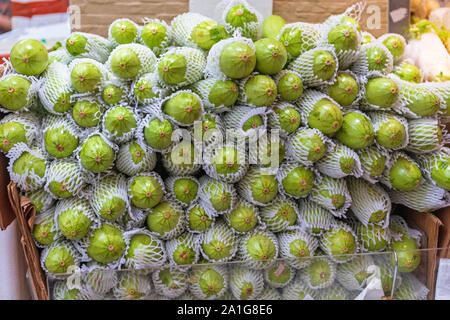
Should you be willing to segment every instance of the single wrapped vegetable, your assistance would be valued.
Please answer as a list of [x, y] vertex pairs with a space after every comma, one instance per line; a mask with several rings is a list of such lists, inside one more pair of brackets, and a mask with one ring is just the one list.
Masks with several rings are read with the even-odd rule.
[[253, 7], [249, 5], [247, 1], [243, 0], [235, 0], [231, 1], [221, 1], [215, 9], [220, 17], [219, 22], [224, 24], [232, 33], [237, 32], [248, 38], [255, 40], [261, 37], [263, 18], [261, 13]]
[[240, 259], [245, 262], [245, 265], [252, 269], [259, 270], [264, 269], [273, 265], [278, 255], [279, 249], [277, 237], [272, 232], [264, 230], [256, 230], [243, 236], [240, 241], [238, 254]]
[[254, 205], [240, 198], [237, 203], [235, 208], [228, 212], [224, 216], [225, 220], [230, 227], [237, 233], [246, 233], [250, 232], [255, 229], [259, 223], [259, 212], [258, 208]]
[[371, 145], [375, 137], [374, 130], [369, 118], [364, 114], [358, 111], [352, 111], [345, 114], [343, 120], [343, 124], [341, 130], [336, 134], [336, 138], [342, 143], [348, 147], [355, 149], [362, 149], [367, 147]]
[[325, 137], [319, 130], [315, 129], [300, 127], [297, 131], [293, 133], [287, 141], [286, 146], [286, 154], [294, 160], [306, 166], [310, 166], [314, 163], [323, 158], [327, 150], [328, 146], [328, 141]]
[[237, 193], [234, 185], [219, 180], [213, 179], [207, 176], [204, 176], [199, 179], [200, 185], [200, 190], [199, 195], [205, 206], [204, 208], [210, 216], [215, 216], [226, 212], [235, 208], [238, 200]]
[[331, 98], [342, 106], [347, 107], [351, 106], [356, 105], [362, 96], [362, 91], [361, 82], [360, 78], [350, 71], [348, 70], [346, 71], [339, 71], [336, 78], [336, 82], [332, 84], [325, 87], [324, 90]]
[[60, 62], [53, 62], [45, 71], [42, 76], [42, 83], [39, 92], [39, 97], [42, 104], [48, 112], [56, 114], [62, 114], [68, 112], [73, 105], [71, 101], [71, 96], [73, 92], [71, 84], [71, 80], [69, 70], [67, 65]]
[[4, 117], [0, 122], [0, 150], [6, 153], [13, 148], [16, 144], [21, 142], [27, 144], [25, 145], [31, 146], [34, 141], [37, 137], [40, 126], [39, 119], [32, 113], [20, 113], [18, 114], [9, 114]]
[[42, 247], [50, 245], [60, 237], [57, 226], [54, 219], [54, 213], [55, 211], [53, 207], [52, 209], [44, 211], [36, 216], [34, 222], [32, 234], [34, 239], [39, 247]]
[[205, 79], [197, 82], [192, 85], [191, 90], [200, 96], [203, 104], [206, 111], [217, 113], [221, 113], [225, 111], [229, 111], [237, 101], [239, 94], [239, 88], [237, 84], [230, 80]]
[[266, 107], [272, 104], [275, 100], [277, 96], [277, 87], [275, 82], [269, 76], [253, 74], [248, 77], [244, 79], [240, 82], [240, 88], [239, 105], [247, 105], [258, 108], [261, 107]]
[[117, 77], [123, 79], [134, 79], [144, 74], [154, 72], [157, 60], [155, 54], [148, 47], [134, 43], [129, 44], [122, 44], [115, 48], [111, 53], [106, 64], [113, 74]]
[[184, 140], [177, 144], [170, 151], [162, 153], [162, 162], [164, 167], [170, 174], [175, 175], [192, 175], [198, 172], [201, 168], [200, 160], [201, 154], [200, 148], [191, 142]]
[[307, 232], [314, 236], [319, 237], [325, 232], [330, 229], [335, 220], [332, 214], [327, 210], [320, 206], [314, 202], [303, 199], [299, 201], [299, 208], [300, 212], [299, 219], [299, 224], [302, 225]]
[[357, 74], [362, 75], [368, 72], [377, 71], [385, 75], [390, 73], [393, 69], [393, 64], [394, 60], [392, 55], [387, 48], [383, 45], [377, 42], [372, 42], [362, 46], [359, 56], [354, 63], [350, 69]]
[[323, 134], [333, 134], [340, 130], [343, 122], [343, 116], [339, 105], [326, 95], [316, 90], [306, 90], [301, 99], [297, 101], [297, 104], [301, 110], [302, 122], [308, 125], [311, 128], [319, 129]]
[[242, 149], [238, 148], [234, 145], [225, 145], [225, 146], [211, 150], [205, 153], [203, 168], [208, 175], [218, 180], [230, 183], [235, 183], [241, 180], [245, 175], [248, 169], [248, 163], [246, 159], [246, 153]]
[[8, 74], [0, 79], [0, 106], [3, 112], [8, 112], [27, 111], [34, 105], [38, 87], [36, 84], [35, 80], [32, 79], [25, 76], [14, 74]]
[[59, 231], [69, 240], [78, 240], [88, 235], [91, 230], [98, 222], [94, 212], [86, 199], [74, 197], [72, 198], [59, 201], [55, 209], [55, 216], [54, 218]]
[[215, 221], [215, 217], [209, 217], [204, 207], [203, 201], [198, 201], [193, 203], [186, 209], [186, 213], [187, 227], [190, 232], [197, 233], [202, 233], [212, 226]]
[[354, 229], [363, 250], [370, 252], [379, 252], [385, 250], [389, 242], [389, 237], [386, 230], [381, 227], [380, 225], [370, 224], [366, 226], [359, 222], [355, 222]]
[[131, 271], [126, 271], [121, 273], [116, 286], [113, 290], [114, 297], [118, 300], [144, 300], [150, 295], [151, 291], [151, 283], [149, 278], [147, 277]]
[[46, 68], [48, 64], [48, 54], [47, 50], [44, 45], [40, 42], [36, 40], [32, 39], [26, 39], [17, 42], [11, 50], [10, 55], [10, 60], [13, 67], [15, 71], [21, 74], [28, 76], [36, 76], [42, 73]]
[[418, 119], [410, 120], [408, 123], [409, 142], [405, 149], [410, 152], [418, 154], [423, 153], [429, 153], [440, 150], [443, 145], [449, 140], [449, 138], [445, 129], [441, 129], [441, 125], [438, 120], [432, 119]]
[[46, 183], [44, 187], [46, 191], [50, 193], [54, 198], [61, 199], [68, 198], [79, 195], [83, 192], [83, 189], [87, 183], [87, 179], [78, 162], [72, 159], [73, 160], [57, 160], [51, 163], [51, 164], [46, 171]]
[[141, 30], [140, 35], [140, 42], [150, 48], [155, 54], [158, 57], [170, 46], [172, 38], [171, 28], [167, 23], [158, 19], [152, 19], [144, 18], [144, 25]]
[[99, 90], [100, 87], [106, 83], [111, 77], [110, 73], [104, 65], [95, 60], [87, 58], [82, 58], [80, 59], [76, 59], [71, 62], [69, 66], [69, 72], [72, 85], [76, 92], [81, 93], [93, 93]]
[[128, 209], [128, 203], [126, 179], [123, 175], [110, 174], [105, 176], [94, 185], [90, 199], [90, 204], [98, 216], [109, 221], [116, 220], [123, 215]]
[[274, 39], [266, 38], [255, 42], [257, 64], [256, 62], [256, 70], [261, 73], [271, 75], [275, 74], [281, 71], [284, 67], [287, 61], [287, 52], [283, 44]]
[[271, 129], [279, 129], [282, 136], [287, 136], [296, 131], [300, 127], [301, 123], [301, 117], [300, 112], [298, 108], [292, 104], [285, 102], [275, 102], [271, 107], [270, 111], [268, 111], [268, 127]]
[[104, 172], [112, 168], [115, 160], [115, 155], [118, 149], [118, 147], [101, 134], [97, 132], [95, 132], [88, 136], [81, 145], [79, 149], [78, 157], [82, 165], [85, 169], [90, 171], [96, 173]]
[[423, 179], [421, 171], [418, 165], [410, 157], [400, 151], [393, 153], [382, 176], [381, 182], [390, 188], [393, 188], [397, 190], [409, 191], [414, 189], [418, 187], [421, 183]]
[[393, 109], [397, 110], [398, 108], [400, 93], [400, 88], [399, 84], [395, 80], [395, 78], [385, 77], [380, 76], [376, 73], [368, 74], [368, 79], [365, 85], [365, 95], [362, 100], [362, 105], [364, 109], [374, 110], [385, 109]]
[[397, 255], [392, 254], [391, 263], [394, 266], [396, 266], [398, 262], [398, 267], [400, 272], [411, 272], [415, 270], [419, 266], [421, 259], [421, 254], [418, 250], [420, 249], [418, 244], [416, 240], [408, 235], [402, 234], [399, 239], [393, 239], [389, 245], [390, 250], [396, 251]]
[[196, 298], [201, 299], [214, 300], [222, 298], [222, 297], [228, 289], [229, 279], [229, 275], [226, 266], [216, 265], [209, 266], [203, 266], [193, 267], [193, 268], [190, 274], [190, 278], [198, 280], [190, 283], [189, 288], [190, 291]]
[[58, 277], [59, 274], [63, 274], [67, 273], [68, 269], [73, 266], [77, 267], [80, 263], [80, 255], [72, 244], [67, 241], [61, 240], [55, 242], [44, 250], [41, 255], [41, 265], [44, 270], [54, 277]]
[[203, 105], [199, 96], [195, 94], [190, 91], [186, 90], [187, 91], [179, 91], [175, 93], [168, 97], [163, 101], [161, 110], [165, 114], [173, 121], [177, 124], [181, 126], [192, 126], [196, 120], [200, 119], [203, 112]]
[[187, 47], [177, 47], [171, 49], [162, 55], [159, 59], [156, 66], [158, 75], [161, 83], [167, 87], [175, 89], [184, 86], [192, 84], [198, 81], [202, 78], [207, 63], [205, 55], [201, 50]]
[[189, 265], [196, 264], [198, 260], [199, 256], [199, 235], [192, 233], [186, 232], [176, 238], [167, 241], [165, 244], [166, 249], [169, 260], [172, 264], [181, 265]]
[[53, 157], [58, 159], [65, 158], [72, 156], [79, 143], [81, 133], [79, 129], [71, 118], [52, 115], [49, 115], [42, 123], [46, 125], [43, 129], [43, 140], [46, 151]]
[[162, 266], [166, 261], [166, 251], [163, 242], [152, 235], [151, 235], [149, 231], [144, 229], [136, 229], [132, 231], [125, 233], [125, 236], [130, 238], [128, 247], [125, 256], [125, 266], [129, 268], [143, 269]]
[[199, 194], [200, 184], [198, 180], [194, 177], [188, 176], [172, 176], [165, 179], [165, 185], [170, 197], [180, 205], [183, 207], [187, 207], [198, 199]]
[[153, 208], [159, 204], [162, 200], [165, 192], [165, 188], [164, 183], [162, 179], [157, 173], [153, 172], [143, 173], [137, 175], [130, 178], [128, 182], [128, 194], [131, 203], [138, 208], [146, 210]]
[[311, 258], [318, 247], [319, 243], [314, 237], [298, 228], [293, 229], [285, 231], [278, 233], [278, 238], [280, 249], [280, 258], [284, 259], [287, 264], [296, 269], [301, 269], [307, 266], [311, 262]]
[[391, 211], [391, 206], [392, 208], [390, 197], [384, 189], [378, 185], [373, 185], [362, 179], [358, 179], [350, 176], [347, 180], [347, 184], [352, 200], [352, 204], [350, 208], [361, 223], [366, 226], [370, 223], [381, 225], [386, 225], [385, 220], [387, 220]]
[[262, 272], [250, 269], [242, 266], [237, 265], [233, 266], [230, 275], [230, 289], [232, 293], [234, 298], [238, 300], [252, 300], [258, 297], [263, 290], [264, 286], [264, 277]]
[[161, 87], [158, 81], [157, 73], [147, 73], [135, 79], [131, 86], [132, 92], [132, 96], [135, 103], [144, 107], [151, 104], [159, 102], [162, 99], [169, 95], [169, 91]]
[[231, 228], [226, 225], [223, 221], [215, 223], [212, 227], [208, 229], [202, 234], [201, 243], [200, 249], [203, 257], [207, 260], [211, 262], [223, 262], [232, 260], [238, 250], [238, 240], [236, 236], [233, 232]]
[[318, 41], [320, 40], [321, 34], [318, 25], [306, 23], [299, 22], [297, 23], [286, 24], [280, 31], [278, 35], [277, 40], [281, 42], [285, 47], [288, 53], [288, 59], [292, 60], [296, 58], [307, 51], [312, 49], [317, 46]]
[[83, 128], [90, 128], [97, 127], [101, 121], [104, 110], [104, 105], [98, 100], [92, 97], [88, 97], [84, 98], [80, 98], [75, 104], [72, 111], [72, 116], [77, 125]]
[[298, 164], [294, 162], [284, 162], [280, 167], [277, 173], [277, 178], [279, 186], [280, 193], [289, 197], [296, 199], [302, 198], [307, 196], [311, 191], [316, 181], [315, 175], [314, 171], [308, 168]]
[[133, 176], [138, 174], [142, 172], [150, 172], [155, 168], [157, 160], [156, 152], [150, 148], [144, 143], [134, 140], [120, 146], [117, 155], [116, 166], [119, 171], [129, 176]]
[[278, 195], [269, 206], [262, 207], [259, 211], [262, 222], [273, 232], [279, 232], [284, 231], [290, 229], [294, 226], [298, 219], [299, 211], [297, 204], [293, 201], [281, 195]]
[[263, 206], [267, 205], [277, 196], [278, 192], [278, 183], [274, 175], [273, 175], [268, 172], [263, 168], [256, 168], [250, 168], [246, 175], [242, 179], [237, 185], [237, 189], [240, 196], [246, 200], [256, 205]]
[[108, 39], [112, 42], [114, 47], [123, 44], [127, 44], [135, 42], [139, 39], [139, 27], [136, 23], [129, 19], [121, 18], [123, 19], [118, 19], [114, 21], [110, 24], [108, 32]]
[[185, 269], [171, 268], [163, 268], [155, 271], [152, 275], [153, 284], [156, 292], [164, 297], [169, 298], [174, 298], [178, 297], [184, 293], [188, 287], [187, 277], [188, 277], [187, 271]]
[[405, 148], [408, 144], [410, 136], [408, 132], [409, 125], [406, 119], [402, 117], [398, 116], [385, 112], [372, 112], [368, 114], [372, 121], [375, 133], [375, 139], [376, 143], [382, 147], [392, 150], [396, 150]]
[[127, 245], [123, 232], [119, 227], [109, 223], [103, 223], [102, 225], [92, 231], [88, 236], [84, 244], [86, 247], [86, 252], [89, 257], [98, 262], [105, 264], [119, 263], [125, 252]]
[[310, 264], [300, 271], [300, 278], [306, 283], [308, 287], [315, 290], [320, 289], [328, 288], [334, 283], [336, 276], [336, 265], [330, 258], [326, 257], [320, 257], [322, 253], [319, 251], [315, 254], [318, 256], [311, 259], [312, 260]]
[[295, 269], [291, 267], [284, 262], [280, 262], [269, 268], [264, 271], [264, 277], [266, 282], [270, 287], [275, 288], [282, 288], [287, 286], [294, 279], [295, 275]]
[[420, 83], [422, 79], [422, 76], [420, 70], [412, 63], [407, 60], [406, 60], [394, 67], [393, 73], [397, 75], [400, 79], [411, 82], [416, 83]]
[[162, 201], [156, 207], [152, 208], [147, 218], [147, 226], [151, 233], [159, 238], [165, 240], [173, 239], [182, 233], [185, 227], [185, 217], [182, 208], [174, 202]]
[[338, 263], [342, 263], [347, 262], [353, 259], [353, 255], [359, 251], [359, 245], [357, 237], [355, 233], [350, 226], [344, 223], [340, 222], [339, 223], [333, 224], [330, 229], [323, 234], [320, 239], [320, 247], [323, 251], [329, 255], [332, 260]]
[[443, 147], [440, 151], [433, 153], [421, 155], [417, 155], [417, 162], [426, 178], [431, 182], [444, 189], [450, 190], [450, 151], [447, 147]]
[[347, 262], [339, 264], [337, 266], [336, 280], [346, 289], [350, 291], [361, 291], [365, 288], [368, 278], [371, 274], [369, 271], [369, 267], [374, 265], [373, 258], [369, 255], [357, 255], [355, 258]]
[[282, 70], [282, 71], [273, 76], [274, 80], [277, 85], [277, 90], [279, 95], [282, 100], [289, 101], [294, 101], [300, 98], [303, 93], [303, 83], [300, 75], [293, 71], [286, 70]]
[[356, 152], [349, 148], [341, 144], [336, 144], [334, 151], [328, 153], [316, 163], [316, 168], [323, 174], [336, 179], [343, 178], [347, 176], [352, 175], [358, 178], [363, 174], [359, 157]]
[[150, 147], [155, 150], [160, 151], [165, 150], [171, 147], [174, 142], [172, 139], [172, 135], [176, 127], [168, 120], [163, 118], [156, 117], [152, 115], [147, 115], [140, 123], [137, 131], [136, 136], [138, 140], [146, 143]]
[[338, 70], [338, 60], [333, 50], [326, 47], [317, 47], [305, 52], [293, 61], [287, 66], [287, 70], [297, 72], [301, 77], [304, 85], [309, 86], [315, 86], [331, 84], [335, 82], [335, 78]]
[[104, 113], [102, 121], [102, 131], [105, 136], [113, 141], [117, 143], [123, 143], [127, 142], [133, 138], [139, 121], [139, 117], [131, 108], [127, 107], [117, 106], [109, 109]]
[[28, 192], [24, 192], [24, 194], [31, 202], [35, 207], [37, 215], [38, 214], [48, 210], [52, 207], [54, 203], [54, 198], [43, 188], [41, 188], [34, 191]]
[[403, 36], [399, 34], [387, 33], [385, 34], [376, 40], [381, 43], [389, 50], [393, 57], [395, 63], [401, 60], [402, 57], [404, 53], [406, 45], [406, 41]]
[[351, 204], [352, 200], [346, 184], [345, 179], [337, 179], [329, 177], [325, 175], [321, 177], [321, 179], [315, 186], [312, 191], [309, 198], [310, 200], [315, 202], [324, 208], [328, 210], [335, 216], [338, 218], [345, 217], [345, 214]]
[[371, 146], [364, 149], [357, 150], [361, 162], [361, 166], [363, 171], [362, 179], [363, 178], [372, 183], [376, 183], [384, 171], [386, 164], [388, 160], [388, 155], [386, 151], [381, 150], [375, 146]]

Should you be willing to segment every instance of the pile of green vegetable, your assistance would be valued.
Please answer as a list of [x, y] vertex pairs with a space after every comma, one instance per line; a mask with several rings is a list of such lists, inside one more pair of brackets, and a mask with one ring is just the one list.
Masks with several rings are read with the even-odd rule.
[[[450, 85], [446, 83], [421, 83], [420, 69], [402, 59], [405, 42], [402, 36], [390, 33], [378, 39], [360, 30], [357, 20], [348, 13], [331, 17], [321, 24], [287, 23], [278, 15], [264, 19], [244, 1], [229, 1], [220, 22], [194, 13], [179, 14], [170, 24], [154, 19], [146, 19], [143, 27], [126, 18], [111, 23], [108, 39], [79, 31], [71, 34], [60, 48], [49, 53], [37, 40], [19, 41], [11, 51], [10, 63], [0, 81], [0, 107], [6, 115], [0, 122], [0, 149], [8, 156], [10, 177], [35, 206], [38, 213], [32, 235], [41, 249], [42, 268], [53, 278], [64, 279], [75, 265], [84, 271], [81, 288], [69, 289], [63, 279], [55, 284], [53, 295], [56, 299], [354, 299], [371, 280], [371, 265], [379, 266], [385, 296], [391, 294], [395, 262], [391, 254], [376, 256], [354, 254], [397, 250], [399, 269], [394, 297], [400, 299], [426, 299], [424, 287], [411, 273], [420, 263], [420, 234], [399, 217], [391, 214], [396, 203], [421, 211], [430, 211], [447, 206], [450, 199], [450, 150], [444, 147], [449, 138], [440, 120], [450, 115]], [[233, 141], [252, 140], [242, 149]], [[227, 144], [218, 144], [218, 136], [228, 136]], [[242, 261], [232, 266], [208, 263]], [[253, 147], [259, 152], [256, 159], [247, 152]], [[115, 272], [121, 269], [140, 270], [132, 272]]]

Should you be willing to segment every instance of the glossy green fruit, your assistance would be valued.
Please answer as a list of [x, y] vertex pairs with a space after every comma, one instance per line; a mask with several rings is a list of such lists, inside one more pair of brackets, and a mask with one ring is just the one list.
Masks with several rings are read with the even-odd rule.
[[345, 115], [343, 119], [343, 123], [341, 129], [337, 132], [336, 137], [340, 142], [353, 149], [361, 149], [367, 147], [372, 144], [375, 135], [373, 127], [369, 119], [364, 115], [360, 113], [356, 112], [350, 112]]
[[47, 68], [48, 62], [48, 54], [47, 50], [44, 45], [40, 42], [36, 40], [32, 39], [22, 40], [16, 43], [12, 49], [10, 53], [10, 60], [14, 69], [19, 73], [29, 76], [36, 76], [40, 74]]
[[238, 42], [235, 42], [225, 45], [220, 54], [220, 58], [219, 62], [221, 71], [228, 77], [234, 79], [240, 79], [249, 76], [253, 71], [256, 65], [256, 55], [255, 51], [251, 47], [244, 43]]
[[399, 157], [395, 163], [392, 166], [389, 172], [389, 179], [393, 187], [397, 189], [406, 191], [415, 189], [422, 181], [422, 174], [419, 167], [415, 164], [407, 159], [403, 157]]
[[87, 252], [88, 256], [98, 262], [103, 263], [110, 263], [116, 261], [121, 258], [125, 251], [126, 247], [126, 243], [123, 236], [122, 232], [117, 228], [111, 225], [107, 224], [103, 224], [100, 228], [94, 230], [89, 238], [89, 244], [87, 248]]
[[287, 61], [287, 52], [284, 46], [278, 41], [274, 39], [269, 38], [265, 38], [255, 42], [256, 56], [256, 70], [261, 73], [271, 75], [275, 74], [281, 71], [284, 67]]

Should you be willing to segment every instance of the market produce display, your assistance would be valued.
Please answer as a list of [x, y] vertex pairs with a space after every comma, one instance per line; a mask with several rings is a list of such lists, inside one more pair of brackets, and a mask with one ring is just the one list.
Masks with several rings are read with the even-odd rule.
[[[450, 205], [450, 150], [444, 146], [450, 141], [443, 122], [450, 113], [450, 82], [422, 83], [421, 70], [403, 58], [406, 41], [401, 35], [388, 34], [376, 39], [360, 31], [355, 6], [321, 24], [287, 23], [279, 16], [264, 18], [244, 0], [223, 2], [223, 16], [216, 21], [195, 13], [180, 14], [170, 24], [154, 19], [145, 19], [143, 27], [125, 18], [111, 23], [108, 39], [96, 35], [76, 32], [69, 36], [61, 48], [48, 53], [37, 40], [18, 41], [0, 79], [0, 110], [7, 114], [0, 122], [0, 149], [9, 159], [8, 173], [24, 195], [31, 199], [37, 210], [33, 234], [37, 246], [42, 248], [41, 265], [55, 282], [52, 298], [62, 299], [355, 299], [372, 279], [377, 265], [383, 286], [381, 295], [391, 295], [395, 264], [392, 253], [370, 257], [370, 253], [397, 250], [398, 270], [394, 299], [426, 299], [427, 289], [412, 273], [420, 263], [420, 246], [420, 234], [392, 211], [397, 203], [425, 213]], [[68, 289], [65, 280], [78, 267], [83, 275], [80, 287]]]

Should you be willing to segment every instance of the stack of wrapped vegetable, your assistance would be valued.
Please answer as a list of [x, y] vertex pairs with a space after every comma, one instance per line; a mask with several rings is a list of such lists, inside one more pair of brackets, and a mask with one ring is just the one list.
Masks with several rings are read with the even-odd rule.
[[[399, 272], [394, 299], [425, 299], [428, 289], [412, 273], [420, 264], [420, 232], [410, 228], [400, 216], [390, 214], [397, 203], [424, 213], [449, 205], [450, 175], [450, 150], [443, 146], [449, 138], [440, 121], [450, 114], [450, 83], [423, 83], [419, 68], [402, 60], [406, 40], [398, 34], [387, 34], [377, 39], [359, 28], [357, 6], [320, 24], [297, 23], [287, 24], [278, 15], [263, 20], [260, 14], [243, 0], [224, 1], [217, 21], [192, 12], [176, 16], [169, 25], [156, 19], [145, 19], [143, 27], [125, 18], [111, 23], [108, 38], [74, 31], [65, 41], [62, 47], [49, 53], [37, 40], [23, 40], [14, 46], [0, 82], [0, 106], [6, 116], [0, 121], [0, 149], [8, 156], [10, 178], [33, 203], [38, 213], [32, 234], [41, 251], [42, 268], [56, 281], [52, 295], [58, 299], [354, 299], [374, 277], [373, 265], [377, 265], [385, 296], [391, 294], [395, 265], [394, 255], [354, 255], [397, 250]], [[82, 285], [69, 288], [64, 279], [75, 270], [82, 270]]]

